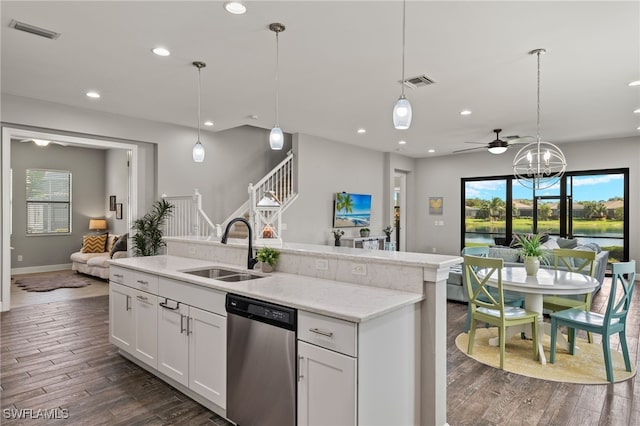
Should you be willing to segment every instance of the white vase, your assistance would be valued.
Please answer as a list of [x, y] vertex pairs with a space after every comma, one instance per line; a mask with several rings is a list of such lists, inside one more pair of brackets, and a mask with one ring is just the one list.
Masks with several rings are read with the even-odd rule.
[[540, 262], [538, 257], [534, 256], [529, 256], [525, 258], [524, 266], [526, 271], [528, 273], [526, 274], [531, 276], [536, 275], [538, 271], [540, 266]]

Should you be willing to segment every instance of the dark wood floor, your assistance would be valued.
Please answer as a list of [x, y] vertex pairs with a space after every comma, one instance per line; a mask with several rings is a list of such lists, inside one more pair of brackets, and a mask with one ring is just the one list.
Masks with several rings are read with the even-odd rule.
[[[69, 418], [53, 423], [68, 425], [156, 425], [187, 424], [229, 425], [223, 419], [188, 398], [145, 371], [118, 355], [115, 347], [108, 343], [108, 297], [103, 296], [16, 308], [1, 315], [1, 389], [2, 425], [30, 425], [51, 424], [39, 410], [59, 409], [51, 414]], [[636, 396], [635, 389], [638, 378], [614, 385], [573, 385], [532, 379], [484, 366], [469, 358], [455, 347], [454, 338], [462, 331], [466, 312], [466, 305], [449, 302], [448, 310], [448, 423], [455, 425], [640, 425], [640, 391]], [[635, 292], [633, 314], [630, 318], [628, 336], [633, 362], [637, 360], [640, 314], [640, 292]], [[14, 420], [8, 418], [15, 410], [32, 409], [30, 415], [38, 419]], [[594, 310], [601, 310], [606, 299], [606, 290], [594, 298]]]

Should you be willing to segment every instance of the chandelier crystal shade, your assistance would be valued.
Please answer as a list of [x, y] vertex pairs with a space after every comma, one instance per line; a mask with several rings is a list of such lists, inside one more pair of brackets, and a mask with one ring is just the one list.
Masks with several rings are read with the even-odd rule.
[[549, 188], [557, 184], [563, 176], [567, 166], [566, 159], [562, 151], [555, 145], [549, 142], [542, 141], [540, 137], [540, 55], [546, 53], [546, 49], [536, 49], [529, 52], [532, 55], [537, 55], [537, 130], [536, 141], [528, 144], [519, 150], [514, 159], [513, 164], [513, 172], [519, 183], [524, 187], [535, 190], [540, 190]]
[[270, 146], [272, 150], [282, 150], [284, 143], [284, 139], [282, 130], [279, 125], [279, 52], [279, 33], [285, 30], [285, 25], [278, 23], [273, 23], [269, 25], [269, 29], [275, 33], [276, 37], [276, 62], [275, 81], [276, 85], [275, 96], [275, 124], [270, 133], [269, 138]]
[[405, 86], [405, 44], [406, 22], [406, 0], [403, 0], [403, 11], [402, 34], [402, 75], [401, 84], [402, 90], [401, 95], [395, 104], [393, 110], [393, 121], [395, 129], [405, 130], [410, 127], [412, 118], [412, 110], [410, 102], [405, 96], [404, 90]]
[[192, 151], [193, 161], [196, 162], [203, 162], [205, 157], [205, 150], [200, 140], [200, 135], [201, 131], [200, 127], [201, 117], [201, 79], [200, 77], [202, 68], [206, 67], [206, 63], [198, 61], [194, 61], [192, 64], [198, 69], [198, 126], [197, 124], [198, 131], [198, 135], [197, 140], [193, 147]]

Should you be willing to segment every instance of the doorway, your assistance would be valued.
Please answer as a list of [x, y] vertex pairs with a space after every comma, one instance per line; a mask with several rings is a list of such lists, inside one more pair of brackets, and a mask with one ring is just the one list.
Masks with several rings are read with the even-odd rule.
[[12, 183], [11, 152], [11, 141], [17, 139], [36, 139], [53, 140], [62, 144], [81, 147], [89, 147], [107, 149], [122, 149], [127, 151], [130, 158], [128, 173], [127, 220], [127, 229], [131, 228], [131, 217], [137, 217], [138, 184], [137, 180], [138, 172], [138, 146], [134, 143], [119, 142], [95, 139], [89, 136], [85, 137], [71, 136], [51, 131], [42, 131], [8, 127], [2, 127], [2, 148], [0, 152], [1, 166], [0, 178], [2, 198], [1, 220], [2, 240], [0, 247], [1, 266], [0, 271], [1, 286], [0, 295], [0, 311], [10, 310], [11, 302], [11, 248], [12, 222]]
[[395, 171], [394, 173], [393, 204], [393, 216], [392, 216], [395, 235], [395, 240], [397, 251], [406, 251], [406, 232], [407, 214], [406, 210], [407, 202], [407, 191], [406, 187], [407, 183], [407, 173]]

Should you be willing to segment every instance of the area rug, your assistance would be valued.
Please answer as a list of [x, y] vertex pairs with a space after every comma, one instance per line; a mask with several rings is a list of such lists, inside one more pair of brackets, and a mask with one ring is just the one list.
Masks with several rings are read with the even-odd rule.
[[[589, 344], [586, 340], [578, 339], [576, 346], [581, 350], [573, 356], [565, 349], [557, 348], [555, 364], [549, 363], [550, 336], [545, 335], [543, 343], [547, 364], [543, 365], [533, 359], [531, 340], [523, 340], [518, 333], [506, 342], [504, 365], [504, 370], [517, 374], [551, 381], [584, 384], [607, 384], [601, 344], [597, 343]], [[477, 328], [476, 333], [473, 354], [468, 356], [488, 366], [499, 368], [500, 356], [498, 347], [489, 346], [489, 338], [498, 336], [498, 328]], [[636, 375], [635, 363], [632, 357], [632, 372], [626, 372], [622, 353], [612, 350], [614, 382], [620, 382], [628, 379]], [[467, 355], [468, 333], [461, 333], [455, 340], [457, 348]]]
[[93, 278], [82, 275], [69, 270], [60, 271], [29, 275], [25, 275], [15, 279], [14, 283], [19, 287], [26, 291], [33, 292], [46, 292], [62, 288], [78, 288], [87, 286], [96, 281]]

